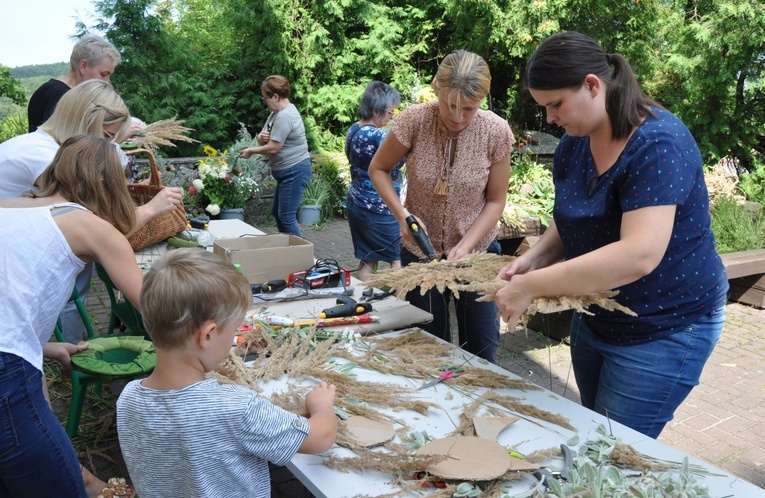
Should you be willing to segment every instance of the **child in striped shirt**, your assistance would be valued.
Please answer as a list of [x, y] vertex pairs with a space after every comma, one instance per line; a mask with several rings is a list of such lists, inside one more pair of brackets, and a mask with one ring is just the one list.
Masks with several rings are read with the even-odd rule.
[[238, 385], [223, 385], [205, 376], [227, 356], [237, 329], [251, 303], [251, 289], [245, 277], [228, 262], [213, 253], [197, 249], [178, 249], [168, 253], [155, 263], [144, 279], [140, 301], [144, 323], [157, 349], [157, 366], [148, 378], [129, 382], [117, 401], [117, 420], [120, 445], [136, 493], [143, 498], [175, 496], [223, 497], [240, 496], [270, 497], [269, 462], [283, 466], [297, 453], [320, 454], [333, 446], [336, 436], [336, 418], [333, 411], [335, 386], [323, 382], [306, 395], [307, 418], [287, 411], [270, 403], [248, 388]]

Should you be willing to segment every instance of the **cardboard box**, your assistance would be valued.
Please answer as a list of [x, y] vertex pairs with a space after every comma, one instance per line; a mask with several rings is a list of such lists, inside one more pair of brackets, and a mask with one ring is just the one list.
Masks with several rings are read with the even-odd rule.
[[287, 280], [290, 273], [311, 268], [314, 264], [314, 250], [311, 242], [294, 235], [278, 234], [251, 237], [231, 238], [218, 239], [214, 241], [213, 252], [222, 256], [232, 263], [241, 265], [243, 274], [247, 277], [250, 283], [261, 283], [276, 279], [282, 279]]

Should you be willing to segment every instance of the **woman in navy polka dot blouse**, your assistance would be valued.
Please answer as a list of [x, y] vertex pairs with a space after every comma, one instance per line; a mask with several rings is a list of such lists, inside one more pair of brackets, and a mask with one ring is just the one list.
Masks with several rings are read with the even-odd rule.
[[592, 316], [575, 313], [571, 328], [572, 362], [583, 405], [656, 439], [679, 405], [699, 381], [700, 374], [719, 337], [723, 326], [728, 283], [724, 267], [715, 250], [710, 224], [709, 202], [699, 149], [684, 123], [644, 95], [627, 61], [620, 54], [607, 54], [595, 40], [574, 31], [553, 35], [539, 46], [526, 65], [526, 85], [535, 101], [545, 108], [548, 122], [561, 126], [566, 131], [555, 153], [553, 175], [556, 190], [554, 220], [535, 246], [501, 270], [499, 277], [510, 281], [495, 297], [504, 319], [512, 326], [536, 297], [574, 295], [611, 289], [620, 291], [616, 300], [636, 313], [637, 317], [593, 307]]

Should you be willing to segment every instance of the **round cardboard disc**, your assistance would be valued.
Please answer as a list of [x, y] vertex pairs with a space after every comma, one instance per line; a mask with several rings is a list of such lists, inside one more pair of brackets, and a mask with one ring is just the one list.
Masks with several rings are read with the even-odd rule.
[[422, 455], [447, 455], [448, 458], [437, 464], [430, 466], [426, 469], [430, 474], [447, 479], [475, 481], [492, 480], [500, 477], [506, 473], [512, 465], [511, 458], [504, 447], [495, 441], [485, 439], [477, 437], [451, 437], [431, 441], [421, 447], [416, 453]]
[[390, 422], [377, 420], [373, 420], [363, 416], [352, 416], [344, 421], [346, 430], [349, 434], [360, 446], [367, 447], [375, 446], [391, 440], [395, 434], [395, 430], [393, 426]]

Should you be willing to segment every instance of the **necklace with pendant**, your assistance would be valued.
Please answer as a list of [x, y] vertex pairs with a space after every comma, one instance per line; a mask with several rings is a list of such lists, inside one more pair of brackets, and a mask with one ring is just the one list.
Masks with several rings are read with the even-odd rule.
[[456, 143], [457, 137], [448, 136], [447, 139], [444, 154], [443, 153], [444, 158], [439, 177], [437, 180], [434, 190], [434, 194], [444, 196], [448, 194], [448, 176], [452, 163], [454, 159], [453, 154], [453, 149], [455, 149], [454, 153], [456, 153]]

